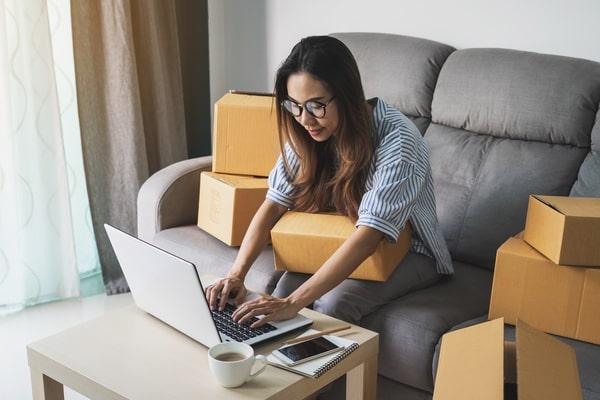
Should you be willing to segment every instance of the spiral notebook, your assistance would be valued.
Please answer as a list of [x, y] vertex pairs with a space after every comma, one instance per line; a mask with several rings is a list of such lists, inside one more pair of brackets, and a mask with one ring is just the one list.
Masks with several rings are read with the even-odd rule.
[[[270, 353], [267, 357], [268, 364], [308, 377], [317, 378], [336, 365], [352, 352], [360, 346], [357, 342], [337, 336], [325, 335], [324, 337], [344, 348], [344, 350], [293, 366], [287, 365]], [[312, 329], [303, 334], [307, 335], [318, 332]]]

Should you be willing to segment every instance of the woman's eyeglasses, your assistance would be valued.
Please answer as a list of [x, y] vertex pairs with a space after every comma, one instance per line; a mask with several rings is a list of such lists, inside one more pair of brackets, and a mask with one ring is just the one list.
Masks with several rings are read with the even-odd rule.
[[281, 102], [281, 106], [297, 118], [301, 116], [304, 109], [313, 117], [318, 119], [324, 117], [326, 113], [326, 108], [329, 103], [334, 100], [335, 96], [333, 96], [330, 100], [325, 103], [320, 102], [316, 101], [308, 101], [303, 104], [297, 103], [289, 99], [286, 99]]

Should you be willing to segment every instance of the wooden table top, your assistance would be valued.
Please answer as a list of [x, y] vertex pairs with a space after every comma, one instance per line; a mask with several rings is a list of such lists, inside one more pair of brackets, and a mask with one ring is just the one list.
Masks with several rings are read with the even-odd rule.
[[[239, 388], [228, 389], [220, 386], [214, 381], [208, 368], [207, 348], [136, 307], [132, 305], [108, 313], [103, 316], [28, 345], [28, 361], [31, 367], [91, 398], [122, 399], [239, 399], [286, 399], [303, 398], [378, 354], [378, 334], [354, 325], [349, 329], [339, 335], [359, 342], [360, 346], [341, 362], [318, 379], [307, 378], [269, 365], [264, 372]], [[303, 309], [300, 313], [314, 320], [312, 328], [322, 330], [347, 323], [308, 309]], [[292, 333], [254, 348], [257, 354], [267, 354], [284, 342], [300, 333]]]

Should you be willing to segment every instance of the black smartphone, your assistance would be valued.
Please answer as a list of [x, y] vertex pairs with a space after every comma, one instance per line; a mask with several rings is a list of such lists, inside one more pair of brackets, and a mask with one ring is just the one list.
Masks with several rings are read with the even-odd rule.
[[336, 352], [343, 349], [342, 347], [324, 337], [320, 337], [283, 347], [273, 351], [273, 355], [282, 361], [287, 365], [292, 366], [329, 354]]

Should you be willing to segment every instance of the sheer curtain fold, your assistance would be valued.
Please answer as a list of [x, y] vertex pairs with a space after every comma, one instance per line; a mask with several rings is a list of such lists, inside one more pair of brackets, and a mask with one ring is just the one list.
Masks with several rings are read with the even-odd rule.
[[57, 87], [56, 65], [53, 56], [53, 43], [46, 0], [3, 0], [0, 4], [0, 314], [11, 312], [33, 304], [79, 295], [80, 276], [76, 245], [77, 239], [73, 222], [76, 164], [67, 159], [61, 119], [62, 115]]
[[104, 232], [103, 223], [109, 223], [131, 233], [136, 234], [136, 197], [141, 184], [152, 173], [163, 167], [186, 158], [187, 153], [180, 58], [174, 0], [132, 1], [71, 1], [77, 88], [84, 160], [94, 229], [98, 245], [107, 293], [119, 293], [129, 290]]

